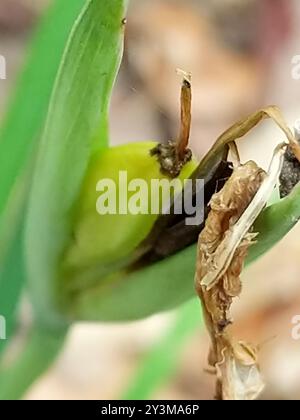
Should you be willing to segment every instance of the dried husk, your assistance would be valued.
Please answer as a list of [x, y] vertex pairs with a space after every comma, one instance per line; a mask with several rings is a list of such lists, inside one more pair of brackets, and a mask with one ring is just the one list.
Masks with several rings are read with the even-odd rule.
[[247, 252], [255, 234], [250, 233], [245, 236], [237, 248], [227, 270], [221, 278], [214, 279], [213, 283], [208, 287], [202, 283], [203, 278], [214, 269], [218, 261], [219, 247], [251, 202], [261, 186], [266, 174], [255, 162], [251, 161], [236, 168], [233, 173], [220, 192], [214, 195], [210, 203], [211, 210], [208, 216], [205, 227], [199, 237], [195, 284], [197, 292], [202, 302], [207, 326], [212, 340], [212, 346], [209, 361], [210, 365], [215, 369], [217, 376], [217, 398], [224, 400], [247, 400], [256, 398], [263, 388], [263, 382], [254, 355], [248, 351], [246, 344], [234, 343], [227, 328], [231, 323], [230, 314], [230, 309], [234, 298], [240, 295], [242, 288], [240, 277]]
[[294, 156], [300, 161], [300, 146], [292, 132], [285, 122], [279, 109], [275, 105], [262, 110], [235, 124], [222, 134], [200, 164], [205, 168], [208, 163], [223, 148], [243, 136], [265, 118], [271, 118], [279, 126], [286, 136], [286, 143], [280, 144], [276, 147], [268, 173], [264, 172], [255, 162], [250, 161], [242, 165], [237, 165], [222, 189], [213, 195], [209, 204], [210, 209], [205, 226], [199, 237], [195, 282], [196, 291], [201, 300], [207, 327], [210, 334], [212, 344], [208, 362], [217, 376], [216, 398], [223, 400], [252, 400], [257, 398], [265, 387], [258, 364], [258, 349], [246, 343], [235, 340], [231, 335], [229, 326], [233, 323], [230, 317], [230, 311], [233, 299], [241, 294], [242, 288], [240, 277], [249, 247], [256, 237], [256, 233], [251, 231], [254, 222], [266, 204], [277, 182], [281, 172], [288, 143]]

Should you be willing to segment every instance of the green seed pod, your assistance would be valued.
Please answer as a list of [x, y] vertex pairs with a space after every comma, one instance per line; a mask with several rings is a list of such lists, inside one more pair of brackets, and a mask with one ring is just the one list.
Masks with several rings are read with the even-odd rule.
[[[169, 192], [178, 193], [182, 190], [183, 183], [191, 174], [198, 164], [193, 160], [186, 164], [177, 179], [172, 180], [161, 172], [160, 167], [155, 157], [150, 156], [150, 152], [157, 144], [153, 142], [143, 142], [111, 148], [96, 154], [91, 160], [83, 184], [75, 210], [73, 234], [73, 239], [66, 252], [64, 263], [65, 267], [72, 271], [84, 269], [96, 264], [100, 265], [104, 268], [123, 260], [132, 259], [134, 251], [147, 236], [161, 211], [170, 201]], [[100, 214], [97, 210], [97, 197], [100, 204], [107, 204], [107, 214]], [[166, 180], [175, 188], [163, 188], [159, 181]], [[106, 187], [106, 191], [97, 192], [97, 189]], [[161, 186], [158, 191], [156, 186]], [[157, 191], [161, 194], [156, 196]], [[132, 191], [128, 191], [128, 186]]]

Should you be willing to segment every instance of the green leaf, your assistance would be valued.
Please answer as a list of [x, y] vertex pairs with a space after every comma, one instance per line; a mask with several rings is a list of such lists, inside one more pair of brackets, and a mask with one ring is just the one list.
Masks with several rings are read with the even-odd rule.
[[[74, 27], [64, 54], [51, 104], [47, 125], [37, 164], [33, 192], [31, 198], [29, 212], [29, 220], [26, 239], [29, 245], [29, 268], [33, 269], [31, 273], [36, 274], [40, 268], [40, 277], [29, 277], [36, 286], [41, 281], [50, 279], [53, 283], [41, 286], [52, 288], [56, 280], [49, 266], [42, 267], [39, 263], [45, 257], [51, 262], [58, 256], [60, 248], [64, 246], [60, 241], [66, 232], [55, 237], [55, 227], [58, 219], [62, 221], [62, 225], [67, 228], [71, 218], [69, 213], [72, 206], [72, 199], [81, 185], [80, 174], [84, 169], [92, 152], [107, 145], [107, 116], [110, 93], [121, 56], [123, 26], [122, 21], [124, 10], [123, 0], [114, 0], [108, 4], [103, 0], [88, 1]], [[0, 398], [19, 398], [32, 382], [38, 378], [54, 359], [62, 346], [67, 328], [59, 328], [50, 321], [51, 310], [44, 315], [46, 308], [42, 305], [51, 301], [47, 293], [35, 297], [40, 304], [36, 319], [38, 326], [34, 328], [24, 350], [12, 365], [0, 367]], [[3, 272], [10, 275], [10, 279], [23, 277], [25, 270], [23, 266], [12, 265], [15, 257], [21, 262], [23, 257], [22, 234], [15, 243], [17, 249], [11, 252], [8, 269]], [[38, 242], [38, 248], [30, 248], [31, 245]], [[48, 238], [38, 236], [47, 232]], [[39, 239], [43, 243], [40, 249]], [[39, 201], [46, 198], [46, 202]], [[20, 269], [13, 271], [13, 267]]]
[[[125, 5], [123, 0], [90, 0], [86, 4], [73, 29], [63, 58], [52, 99], [45, 131], [39, 153], [30, 201], [26, 237], [26, 250], [31, 293], [39, 321], [55, 327], [65, 323], [56, 310], [59, 265], [65, 248], [71, 237], [72, 217], [72, 210], [78, 196], [87, 166], [93, 151], [107, 146], [107, 136], [103, 134], [105, 130], [110, 95], [122, 54]], [[99, 130], [102, 135], [99, 140], [98, 136]]]
[[[25, 206], [32, 173], [32, 167], [41, 132], [45, 119], [53, 85], [69, 32], [85, 0], [55, 0], [53, 4], [43, 18], [38, 27], [29, 48], [27, 61], [16, 86], [16, 91], [10, 104], [9, 110], [2, 123], [0, 131], [0, 271], [0, 313], [6, 317], [8, 338], [13, 329], [14, 318], [25, 276], [23, 260], [23, 237], [21, 233], [22, 218], [24, 218]], [[0, 342], [0, 352], [8, 340]]]
[[23, 256], [23, 225], [15, 238], [17, 239], [13, 243], [11, 249], [9, 250], [8, 257], [5, 262], [1, 267], [0, 278], [0, 287], [1, 291], [0, 298], [0, 315], [5, 317], [6, 325], [6, 340], [0, 340], [0, 355], [8, 343], [13, 333], [15, 325], [15, 320], [17, 313], [17, 308], [20, 295], [20, 292], [25, 281], [25, 268]]
[[192, 298], [195, 294], [194, 289], [194, 278], [196, 255], [196, 246], [191, 246], [183, 251], [157, 263], [130, 274], [125, 272], [117, 273], [107, 278], [100, 287], [81, 293], [73, 300], [70, 315], [74, 320], [99, 321], [129, 321], [144, 318], [156, 313], [172, 309]]
[[250, 247], [247, 262], [248, 264], [253, 262], [269, 250], [287, 235], [292, 228], [296, 225], [300, 218], [300, 185], [299, 183], [287, 197], [268, 207], [263, 211], [255, 223], [254, 227], [254, 231], [259, 233], [258, 240], [256, 244]]
[[38, 28], [30, 48], [28, 60], [17, 84], [16, 91], [8, 113], [2, 125], [0, 132], [0, 177], [1, 181], [0, 198], [0, 214], [2, 214], [7, 204], [8, 199], [15, 184], [22, 175], [24, 170], [29, 162], [32, 154], [35, 150], [40, 133], [44, 123], [55, 78], [62, 55], [65, 43], [75, 18], [86, 0], [67, 0], [63, 2], [56, 0], [43, 19]]

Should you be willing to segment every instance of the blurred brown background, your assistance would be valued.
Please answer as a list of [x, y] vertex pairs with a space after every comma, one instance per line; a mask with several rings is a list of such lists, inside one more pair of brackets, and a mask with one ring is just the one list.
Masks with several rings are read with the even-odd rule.
[[[131, 0], [126, 37], [125, 55], [113, 100], [111, 116], [111, 138], [114, 143], [153, 139], [164, 141], [177, 135], [178, 125], [180, 80], [175, 71], [178, 67], [193, 73], [193, 110], [192, 147], [200, 157], [224, 129], [241, 117], [268, 104], [274, 103], [280, 106], [290, 124], [300, 117], [300, 82], [292, 79], [292, 57], [300, 53], [299, 41], [300, 37], [300, 3], [294, 0]], [[291, 318], [300, 313], [300, 225], [278, 246], [244, 273], [244, 292], [236, 307], [235, 315], [237, 335], [262, 345], [261, 361], [267, 384], [265, 399], [300, 399], [300, 341], [294, 341], [291, 336]], [[174, 313], [158, 315], [145, 321], [123, 325], [79, 325], [74, 327], [64, 351], [57, 363], [30, 392], [28, 398], [106, 399], [119, 397], [130, 381], [143, 357], [165, 333], [174, 320]], [[0, 0], [0, 53], [7, 58], [8, 80], [0, 86], [0, 120], [8, 101], [8, 95], [13, 89], [18, 72], [25, 58], [30, 35], [50, 0]], [[211, 399], [213, 395], [213, 379], [204, 372], [208, 343], [206, 333], [200, 330], [187, 342], [176, 372], [171, 381], [153, 396], [158, 398]], [[280, 139], [280, 134], [268, 122], [241, 144], [243, 158], [253, 158], [263, 165], [267, 165], [272, 151], [272, 145]]]

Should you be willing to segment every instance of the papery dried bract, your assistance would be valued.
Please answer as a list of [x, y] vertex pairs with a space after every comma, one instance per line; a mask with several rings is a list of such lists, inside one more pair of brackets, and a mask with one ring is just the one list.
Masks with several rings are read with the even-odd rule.
[[228, 343], [223, 352], [223, 362], [217, 365], [217, 376], [221, 378], [222, 383], [220, 387], [222, 394], [220, 397], [224, 400], [256, 400], [264, 389], [264, 383], [258, 365], [257, 356], [258, 350], [246, 343], [240, 342], [238, 343]]
[[[208, 216], [205, 227], [199, 237], [198, 247], [197, 270], [197, 279], [201, 279], [201, 285], [197, 280], [196, 285], [197, 289], [203, 285], [203, 279], [206, 275], [214, 270], [223, 251], [220, 245], [226, 236], [230, 235], [231, 229], [243, 213], [253, 198], [261, 184], [265, 176], [265, 172], [252, 161], [236, 168], [222, 190], [214, 195], [210, 203], [211, 210]], [[243, 262], [247, 249], [252, 237], [250, 236], [244, 239], [237, 250], [228, 270], [227, 269], [223, 279], [230, 295], [236, 296], [233, 290], [237, 288], [233, 279], [238, 277], [242, 269]], [[220, 279], [216, 278], [211, 283], [209, 289]]]
[[208, 287], [202, 283], [208, 273], [223, 271], [221, 266], [220, 271], [216, 269], [224, 251], [222, 245], [226, 237], [230, 236], [232, 229], [251, 202], [265, 179], [266, 173], [251, 161], [236, 168], [232, 175], [221, 190], [213, 196], [210, 204], [211, 208], [205, 227], [199, 237], [196, 273], [196, 289], [202, 301], [207, 325], [212, 341], [212, 347], [210, 357], [210, 363], [216, 370], [218, 378], [217, 395], [218, 399], [249, 399], [256, 398], [262, 388], [263, 384], [256, 362], [241, 345], [233, 345], [230, 336], [227, 331], [227, 327], [231, 322], [229, 313], [233, 298], [240, 295], [242, 288], [240, 277], [247, 251], [255, 234], [248, 234], [242, 238], [229, 265], [222, 276], [213, 278]]

